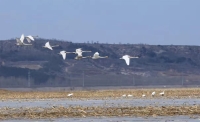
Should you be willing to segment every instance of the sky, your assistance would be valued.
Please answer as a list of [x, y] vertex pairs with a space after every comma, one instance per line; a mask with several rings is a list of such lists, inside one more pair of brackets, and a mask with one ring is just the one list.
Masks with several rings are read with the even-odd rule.
[[141, 43], [146, 44], [159, 45], [200, 45], [200, 0], [0, 0], [0, 40], [4, 40], [13, 38], [20, 37], [22, 33], [26, 35], [37, 35], [42, 38], [63, 40], [77, 42], [97, 41], [101, 43], [128, 43], [137, 44]]

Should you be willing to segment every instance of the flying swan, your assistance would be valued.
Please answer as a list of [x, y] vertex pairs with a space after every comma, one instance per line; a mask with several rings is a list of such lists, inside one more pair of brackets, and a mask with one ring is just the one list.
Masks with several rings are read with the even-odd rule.
[[125, 55], [121, 58], [119, 59], [124, 59], [127, 65], [130, 65], [130, 59], [133, 58], [140, 58], [138, 57], [132, 57], [128, 55]]
[[74, 58], [76, 59], [89, 58], [91, 58], [91, 56], [89, 56], [83, 57], [82, 54], [84, 52], [92, 52], [90, 51], [82, 51], [82, 48], [78, 48], [77, 50], [76, 48], [76, 52], [72, 52], [78, 55]]
[[106, 58], [108, 58], [108, 56], [103, 56], [105, 57], [99, 56], [99, 53], [97, 52], [95, 52], [92, 58], [93, 59]]
[[52, 50], [54, 49], [51, 47], [58, 47], [60, 45], [57, 45], [51, 46], [49, 42], [47, 42], [46, 41], [45, 46], [42, 47], [47, 48], [49, 49]]
[[[30, 42], [35, 40], [33, 39], [39, 36], [35, 36], [27, 35], [29, 36], [24, 36], [24, 39], [26, 39], [28, 43], [32, 43]], [[24, 35], [23, 33], [22, 35]]]
[[66, 58], [66, 54], [69, 53], [74, 53], [72, 52], [60, 51], [61, 52], [57, 54], [62, 55], [64, 61]]
[[31, 45], [33, 44], [28, 44], [24, 43], [24, 37], [25, 39], [24, 34], [22, 34], [19, 40], [19, 38], [16, 39], [16, 45], [20, 45], [18, 46], [23, 45]]

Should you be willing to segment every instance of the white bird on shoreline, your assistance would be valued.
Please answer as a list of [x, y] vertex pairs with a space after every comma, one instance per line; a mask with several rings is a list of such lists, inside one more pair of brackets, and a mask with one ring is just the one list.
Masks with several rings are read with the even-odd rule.
[[164, 91], [158, 94], [162, 95], [160, 96], [164, 96]]
[[138, 57], [132, 57], [128, 55], [123, 55], [125, 56], [121, 56], [123, 57], [119, 59], [124, 59], [127, 65], [130, 65], [130, 59], [133, 58], [140, 58]]
[[73, 93], [71, 93], [67, 95], [68, 97], [73, 96]]
[[93, 59], [106, 58], [108, 58], [108, 56], [103, 56], [105, 57], [99, 56], [99, 53], [97, 52], [95, 52], [92, 58]]
[[147, 95], [143, 94], [142, 97], [145, 97]]
[[154, 96], [155, 96], [155, 90], [154, 93], [153, 91], [151, 95]]
[[19, 40], [19, 38], [16, 39], [16, 42], [17, 40], [16, 45], [20, 45], [18, 46], [22, 45], [29, 46], [27, 45], [31, 45], [33, 44], [28, 44], [24, 43], [24, 37], [25, 39], [24, 34], [22, 34]]
[[122, 97], [126, 97], [126, 94], [125, 94], [123, 95], [122, 96]]
[[51, 46], [49, 42], [47, 42], [46, 41], [45, 46], [42, 47], [47, 48], [49, 49], [52, 50], [54, 49], [51, 47], [58, 47], [60, 45], [57, 45]]
[[130, 97], [134, 96], [129, 94], [126, 96]]

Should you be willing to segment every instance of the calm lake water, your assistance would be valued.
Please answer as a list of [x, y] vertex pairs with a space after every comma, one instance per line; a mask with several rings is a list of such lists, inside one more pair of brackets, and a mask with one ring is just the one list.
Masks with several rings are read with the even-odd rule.
[[120, 98], [118, 99], [99, 99], [95, 100], [91, 99], [89, 100], [85, 99], [79, 100], [81, 99], [54, 99], [36, 100], [12, 100], [0, 101], [0, 107], [15, 107], [13, 108], [22, 107], [42, 107], [59, 106], [66, 106], [64, 107], [73, 106], [79, 106], [77, 105], [84, 106], [109, 106], [107, 107], [114, 106], [151, 106], [166, 106], [187, 105], [191, 105], [200, 104], [200, 99], [159, 99], [128, 99]]

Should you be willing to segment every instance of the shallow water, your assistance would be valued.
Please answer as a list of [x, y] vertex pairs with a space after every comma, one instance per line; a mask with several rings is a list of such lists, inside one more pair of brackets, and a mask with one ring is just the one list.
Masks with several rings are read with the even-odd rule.
[[12, 120], [5, 120], [1, 122], [28, 122], [26, 121], [31, 122], [54, 122], [52, 121], [59, 122], [66, 122], [70, 121], [83, 122], [131, 122], [135, 121], [140, 122], [200, 122], [200, 119], [197, 115], [195, 118], [191, 118], [188, 116], [175, 116], [171, 117], [150, 117], [146, 118], [138, 117], [108, 117], [110, 118], [106, 117], [96, 117], [80, 118], [66, 118], [50, 119], [43, 119], [37, 120], [39, 119], [31, 120], [26, 119]]
[[[172, 106], [185, 105], [189, 105], [200, 104], [200, 99], [168, 99], [164, 98], [156, 99], [158, 98], [152, 99], [146, 99], [124, 98], [120, 98], [118, 99], [95, 99], [97, 100], [92, 99], [86, 100], [88, 99], [51, 99], [31, 100], [12, 100], [0, 101], [0, 108], [3, 107], [12, 107], [16, 108], [23, 107], [29, 107], [27, 108], [34, 107], [43, 107], [62, 106], [66, 106], [64, 107], [73, 106], [102, 106], [106, 107], [113, 106], [161, 106]], [[51, 121], [60, 122], [72, 121], [83, 122], [129, 122], [135, 121], [144, 122], [193, 122], [200, 122], [200, 116], [196, 116], [192, 118], [189, 116], [181, 116], [165, 117], [162, 116], [158, 117], [150, 117], [146, 118], [142, 117], [96, 117], [76, 118], [67, 118], [47, 119], [25, 119], [5, 120], [2, 122], [28, 122], [26, 121], [33, 122], [47, 122]]]
[[0, 107], [12, 107], [16, 108], [23, 107], [43, 107], [58, 106], [62, 106], [66, 107], [71, 106], [105, 106], [103, 107], [109, 106], [107, 107], [116, 106], [168, 106], [187, 105], [191, 105], [200, 104], [200, 99], [159, 99], [127, 99], [121, 98], [119, 99], [107, 99], [103, 100], [103, 99], [92, 100], [82, 99], [84, 100], [76, 99], [54, 99], [36, 100], [12, 100], [0, 101]]

